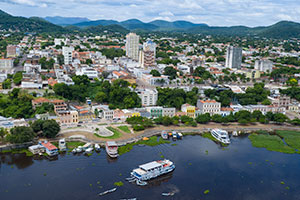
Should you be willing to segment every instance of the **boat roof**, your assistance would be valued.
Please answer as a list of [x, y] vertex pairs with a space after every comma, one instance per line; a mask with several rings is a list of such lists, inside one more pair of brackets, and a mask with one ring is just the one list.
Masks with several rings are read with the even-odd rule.
[[154, 168], [162, 166], [161, 165], [161, 163], [156, 162], [158, 161], [152, 161], [154, 162], [150, 162], [139, 166], [140, 168], [146, 170], [147, 171]]

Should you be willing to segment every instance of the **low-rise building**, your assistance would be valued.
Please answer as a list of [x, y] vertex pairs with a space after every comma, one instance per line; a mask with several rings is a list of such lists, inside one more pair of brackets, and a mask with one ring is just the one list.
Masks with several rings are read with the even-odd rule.
[[203, 114], [208, 113], [211, 115], [218, 114], [220, 113], [221, 105], [222, 104], [214, 100], [198, 100], [197, 105], [198, 110], [199, 108], [199, 112]]
[[148, 107], [146, 108], [147, 110], [150, 114], [151, 118], [157, 118], [163, 116], [163, 107], [155, 106], [157, 107]]
[[58, 155], [58, 148], [55, 146], [50, 142], [45, 140], [46, 141], [41, 141], [40, 140], [39, 145], [41, 145], [45, 148], [46, 152], [49, 156], [53, 156]]
[[76, 71], [76, 75], [82, 75], [80, 76], [85, 75], [90, 79], [93, 79], [98, 78], [98, 72], [93, 68], [88, 68], [85, 67], [81, 68]]
[[183, 104], [181, 107], [181, 111], [187, 113], [187, 116], [194, 118], [195, 116], [196, 107], [189, 104]]
[[176, 108], [163, 108], [162, 116], [163, 114], [163, 116], [174, 117], [176, 113]]

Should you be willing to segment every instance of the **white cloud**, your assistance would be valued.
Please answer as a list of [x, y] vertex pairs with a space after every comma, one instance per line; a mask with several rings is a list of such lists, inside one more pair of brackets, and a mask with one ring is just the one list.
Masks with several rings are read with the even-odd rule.
[[173, 16], [175, 15], [171, 12], [169, 11], [165, 11], [158, 14], [161, 16]]

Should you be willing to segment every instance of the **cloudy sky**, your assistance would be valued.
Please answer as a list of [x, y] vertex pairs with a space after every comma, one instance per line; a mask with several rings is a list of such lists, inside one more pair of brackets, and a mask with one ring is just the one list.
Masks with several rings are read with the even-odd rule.
[[84, 17], [94, 20], [99, 19], [106, 19], [123, 20], [135, 18], [148, 22], [157, 19], [162, 19], [170, 21], [179, 20], [186, 20], [197, 23], [206, 23], [209, 25], [226, 26], [231, 25], [244, 25], [251, 26], [270, 25], [282, 20], [287, 20], [300, 22], [300, 4], [299, 0], [129, 0], [41, 0], [0, 0], [0, 9], [13, 15], [29, 17], [32, 16], [38, 16], [42, 17], [49, 16]]

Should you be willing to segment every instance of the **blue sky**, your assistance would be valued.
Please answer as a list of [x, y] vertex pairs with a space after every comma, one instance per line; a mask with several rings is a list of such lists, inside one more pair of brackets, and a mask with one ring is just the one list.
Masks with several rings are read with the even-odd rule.
[[42, 17], [49, 16], [84, 17], [94, 20], [99, 19], [105, 19], [124, 20], [134, 18], [147, 22], [157, 19], [162, 19], [170, 21], [179, 20], [186, 20], [197, 23], [206, 23], [209, 25], [226, 26], [233, 25], [244, 25], [251, 26], [270, 25], [282, 20], [287, 20], [300, 22], [300, 0], [129, 0], [40, 0], [0, 0], [0, 9], [1, 9], [13, 15], [29, 17], [32, 16], [38, 16]]

